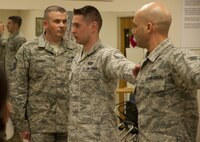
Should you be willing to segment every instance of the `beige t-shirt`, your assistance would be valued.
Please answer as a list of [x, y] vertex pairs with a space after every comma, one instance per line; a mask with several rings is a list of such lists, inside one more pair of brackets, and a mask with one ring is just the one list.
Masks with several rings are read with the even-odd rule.
[[50, 45], [54, 50], [57, 55], [58, 53], [59, 45], [61, 44], [57, 44], [49, 43]]

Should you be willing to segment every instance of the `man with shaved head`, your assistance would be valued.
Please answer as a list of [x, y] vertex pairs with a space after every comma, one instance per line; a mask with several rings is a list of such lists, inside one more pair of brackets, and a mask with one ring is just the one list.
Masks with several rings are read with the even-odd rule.
[[166, 7], [159, 3], [153, 2], [145, 5], [136, 12], [133, 21], [134, 28], [133, 30], [137, 44], [139, 47], [147, 49], [147, 52], [145, 58], [141, 64], [136, 80], [136, 88], [134, 93], [136, 97], [136, 101], [138, 109], [139, 131], [139, 142], [195, 142], [197, 132], [198, 116], [197, 93], [197, 89], [200, 89], [200, 57], [189, 51], [174, 47], [174, 46], [168, 37], [168, 34], [172, 19], [170, 12]]

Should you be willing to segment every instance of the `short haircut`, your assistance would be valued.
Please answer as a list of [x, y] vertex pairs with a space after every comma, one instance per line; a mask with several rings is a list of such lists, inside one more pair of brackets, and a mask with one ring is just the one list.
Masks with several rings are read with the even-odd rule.
[[74, 9], [74, 15], [82, 15], [86, 20], [87, 21], [91, 22], [96, 21], [98, 24], [98, 30], [99, 32], [102, 26], [102, 22], [103, 24], [102, 18], [99, 11], [98, 10], [98, 9], [92, 6], [88, 5], [87, 5], [83, 7], [78, 9]]
[[18, 24], [18, 27], [20, 27], [22, 23], [22, 18], [19, 16], [10, 16], [8, 19], [12, 20], [13, 22]]
[[62, 7], [54, 5], [47, 7], [44, 12], [44, 18], [43, 16], [44, 20], [47, 20], [48, 18], [48, 14], [53, 11], [57, 12], [66, 13], [68, 12]]

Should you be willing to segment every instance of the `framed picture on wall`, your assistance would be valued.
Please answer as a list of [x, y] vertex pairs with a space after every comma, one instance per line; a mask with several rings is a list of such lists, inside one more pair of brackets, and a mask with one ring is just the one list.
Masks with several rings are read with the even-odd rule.
[[41, 17], [36, 17], [35, 24], [35, 36], [37, 36], [37, 37], [41, 35], [43, 32], [43, 18]]

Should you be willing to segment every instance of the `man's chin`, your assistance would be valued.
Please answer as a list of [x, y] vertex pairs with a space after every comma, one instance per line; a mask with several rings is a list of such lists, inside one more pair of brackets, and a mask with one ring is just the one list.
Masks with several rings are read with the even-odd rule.
[[57, 36], [61, 37], [65, 36], [65, 33], [64, 32], [60, 32], [56, 34], [58, 35]]
[[81, 44], [81, 42], [79, 40], [75, 39], [75, 41], [77, 44]]
[[65, 36], [62, 34], [58, 34], [57, 37], [59, 38], [63, 38]]

